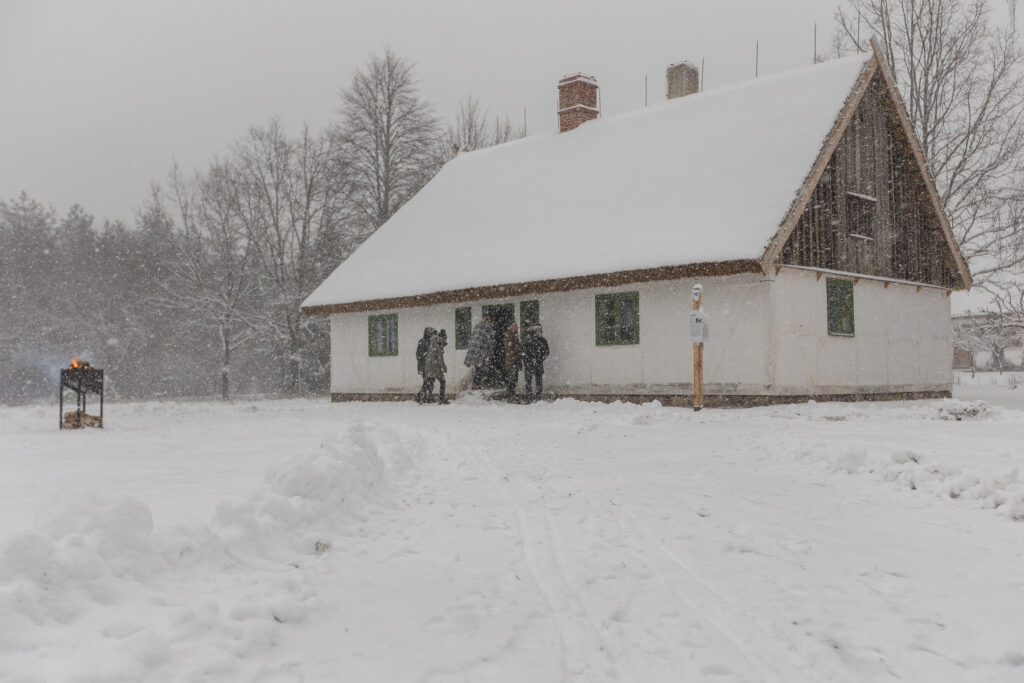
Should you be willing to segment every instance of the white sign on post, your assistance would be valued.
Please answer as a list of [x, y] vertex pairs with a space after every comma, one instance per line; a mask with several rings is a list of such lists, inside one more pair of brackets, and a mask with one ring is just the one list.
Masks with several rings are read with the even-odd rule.
[[708, 323], [708, 316], [702, 311], [698, 310], [690, 313], [690, 334], [692, 343], [705, 343], [708, 339], [709, 332]]

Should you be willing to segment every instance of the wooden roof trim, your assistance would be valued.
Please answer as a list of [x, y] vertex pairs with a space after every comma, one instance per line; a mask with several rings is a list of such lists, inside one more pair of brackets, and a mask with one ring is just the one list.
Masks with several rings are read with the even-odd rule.
[[873, 37], [870, 41], [874, 55], [874, 60], [878, 65], [890, 95], [894, 103], [899, 120], [906, 135], [919, 168], [928, 194], [939, 220], [940, 226], [952, 255], [960, 277], [962, 288], [969, 290], [973, 283], [969, 270], [957, 243], [928, 166], [921, 146], [893, 77], [889, 70], [880, 47]]
[[303, 307], [303, 312], [307, 315], [375, 311], [492, 299], [508, 298], [534, 294], [616, 286], [637, 283], [670, 280], [694, 277], [707, 277], [762, 272], [761, 262], [754, 259], [736, 260], [661, 267], [508, 284], [451, 290], [418, 295], [361, 301], [348, 303]]
[[865, 65], [845, 103], [824, 141], [818, 156], [811, 168], [779, 229], [769, 243], [761, 259], [763, 272], [768, 273], [772, 265], [777, 261], [782, 248], [795, 228], [823, 173], [867, 90], [869, 84], [879, 66], [878, 54], [876, 52]]
[[815, 273], [817, 282], [824, 275], [830, 275], [839, 276], [857, 281], [861, 279], [884, 283], [885, 288], [892, 284], [896, 284], [924, 288], [943, 290], [948, 294], [951, 290], [945, 286], [886, 277], [838, 270], [791, 264], [780, 264], [775, 267], [779, 270], [795, 270], [811, 272]]

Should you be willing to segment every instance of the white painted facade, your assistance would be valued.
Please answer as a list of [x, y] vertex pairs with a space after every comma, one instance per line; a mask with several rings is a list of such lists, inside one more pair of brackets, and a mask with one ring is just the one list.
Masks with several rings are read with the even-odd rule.
[[827, 331], [826, 296], [826, 279], [833, 276], [806, 269], [785, 268], [779, 273], [773, 285], [773, 343], [776, 350], [773, 394], [806, 394], [952, 391], [952, 334], [949, 289], [860, 277], [854, 287], [854, 337], [830, 336]]
[[[952, 386], [950, 304], [946, 289], [860, 278], [854, 288], [855, 335], [847, 338], [827, 334], [826, 277], [812, 271], [785, 268], [771, 280], [757, 273], [700, 279], [704, 286], [703, 307], [710, 320], [710, 338], [704, 349], [706, 395], [789, 395], [949, 391]], [[545, 366], [545, 390], [554, 394], [671, 395], [692, 393], [692, 349], [688, 328], [693, 280], [675, 280], [432, 306], [331, 315], [332, 394], [412, 394], [421, 386], [413, 351], [426, 326], [448, 330], [449, 345], [445, 353], [450, 387], [467, 382], [469, 371], [463, 364], [465, 350], [455, 349], [455, 308], [471, 305], [474, 324], [482, 318], [482, 305], [514, 302], [518, 321], [520, 301], [540, 301], [540, 319], [552, 353]], [[639, 292], [639, 344], [598, 347], [595, 338], [595, 296], [615, 292]], [[368, 349], [368, 316], [386, 313], [398, 314], [398, 356], [370, 357]]]

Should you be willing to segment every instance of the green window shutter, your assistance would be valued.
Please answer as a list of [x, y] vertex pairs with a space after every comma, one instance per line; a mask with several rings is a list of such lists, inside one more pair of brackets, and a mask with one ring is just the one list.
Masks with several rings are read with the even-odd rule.
[[613, 295], [597, 295], [595, 298], [595, 339], [597, 345], [605, 345], [614, 343], [614, 304]]
[[460, 307], [455, 309], [455, 348], [460, 350], [468, 348], [472, 330], [472, 311], [471, 307]]
[[827, 314], [828, 335], [845, 336], [854, 336], [854, 283], [850, 280], [826, 278]]
[[398, 356], [398, 341], [397, 314], [386, 314], [384, 315], [372, 315], [368, 317], [368, 344], [369, 356]]
[[639, 312], [639, 292], [625, 292], [621, 293], [600, 295], [595, 296], [595, 341], [598, 346], [639, 344], [640, 327]]
[[530, 324], [539, 323], [539, 300], [520, 301], [520, 322], [519, 326], [521, 336], [525, 335], [525, 330]]
[[637, 291], [619, 295], [618, 304], [618, 331], [621, 344], [639, 344], [639, 296]]

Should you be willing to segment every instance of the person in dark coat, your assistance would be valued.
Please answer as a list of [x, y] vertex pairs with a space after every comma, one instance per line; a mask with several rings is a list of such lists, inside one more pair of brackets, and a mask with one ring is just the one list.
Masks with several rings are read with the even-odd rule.
[[436, 334], [436, 330], [431, 327], [426, 327], [423, 336], [418, 342], [415, 355], [417, 363], [417, 371], [422, 377], [422, 384], [421, 388], [417, 394], [415, 400], [419, 403], [433, 400], [433, 395], [434, 379], [428, 377], [425, 373], [425, 367], [426, 359], [432, 337]]
[[[525, 398], [528, 403], [540, 399], [543, 391], [543, 365], [550, 352], [548, 342], [543, 336], [542, 326], [537, 322], [528, 326], [522, 344], [522, 350], [524, 370]], [[534, 386], [534, 391], [531, 391], [531, 382]]]
[[474, 326], [464, 360], [465, 366], [473, 368], [473, 388], [480, 388], [485, 374], [484, 367], [488, 362], [494, 343], [494, 323], [488, 316]]
[[518, 381], [518, 375], [522, 362], [521, 349], [517, 325], [513, 322], [506, 328], [504, 336], [505, 366], [508, 390], [506, 399], [510, 402], [517, 402], [516, 386]]
[[445, 396], [446, 386], [445, 375], [447, 368], [444, 359], [444, 350], [447, 344], [446, 330], [442, 329], [439, 333], [431, 338], [426, 356], [424, 378], [438, 379], [439, 387], [439, 405], [449, 404]]

